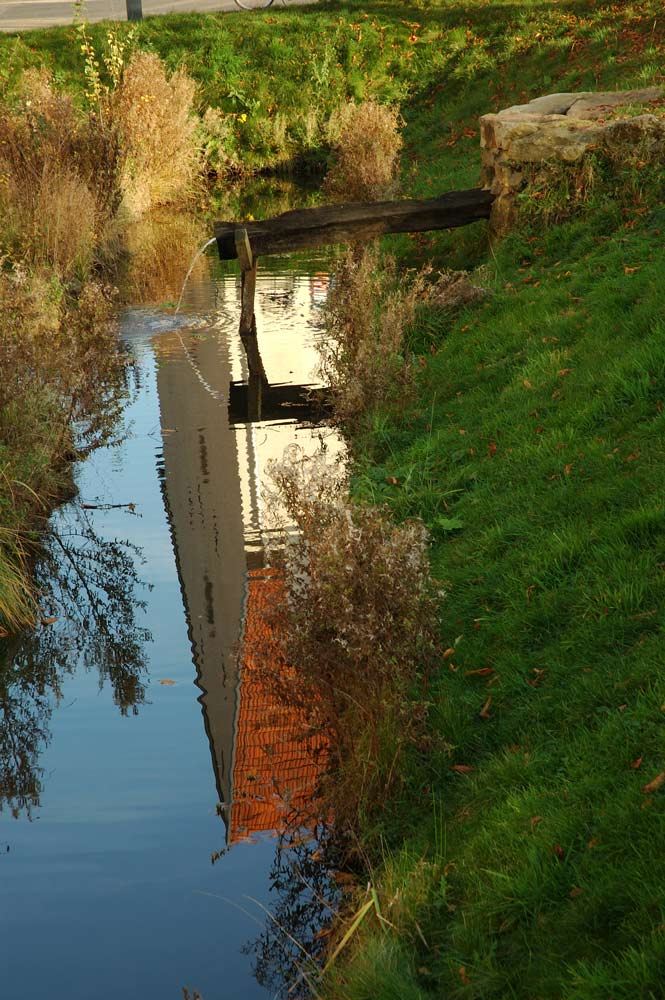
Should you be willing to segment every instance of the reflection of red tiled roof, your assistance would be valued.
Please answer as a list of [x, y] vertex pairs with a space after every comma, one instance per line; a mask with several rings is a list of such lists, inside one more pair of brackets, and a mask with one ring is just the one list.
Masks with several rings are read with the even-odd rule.
[[[323, 738], [303, 739], [301, 722], [297, 712], [279, 703], [261, 677], [256, 658], [270, 648], [270, 627], [266, 620], [266, 611], [284, 596], [284, 581], [271, 570], [255, 570], [249, 572], [248, 596], [244, 638], [245, 658], [242, 666], [232, 782], [233, 794], [230, 819], [229, 842], [234, 843], [255, 833], [278, 829], [282, 826], [286, 815], [293, 810], [307, 812], [321, 767], [314, 753], [324, 748]], [[285, 669], [281, 663], [276, 662], [275, 669]]]

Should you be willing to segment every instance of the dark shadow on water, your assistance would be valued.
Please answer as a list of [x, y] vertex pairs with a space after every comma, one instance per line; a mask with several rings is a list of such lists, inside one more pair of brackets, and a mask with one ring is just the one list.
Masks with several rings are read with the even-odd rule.
[[323, 388], [287, 383], [262, 386], [250, 377], [249, 382], [234, 382], [230, 384], [228, 412], [231, 425], [263, 420], [280, 423], [297, 421], [301, 423], [317, 424], [330, 415], [329, 393]]

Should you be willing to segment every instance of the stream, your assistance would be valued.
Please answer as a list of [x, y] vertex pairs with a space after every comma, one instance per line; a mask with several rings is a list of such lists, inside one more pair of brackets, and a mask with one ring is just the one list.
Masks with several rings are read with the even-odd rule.
[[295, 442], [307, 453], [325, 445], [333, 455], [343, 444], [331, 429], [310, 424], [305, 389], [315, 383], [316, 346], [328, 284], [327, 261], [312, 256], [261, 260], [257, 286], [257, 322], [263, 361], [272, 389], [264, 393], [260, 415], [248, 387], [246, 362], [238, 334], [240, 282], [236, 267], [215, 262], [212, 249], [192, 273], [180, 313], [141, 306], [125, 309], [119, 318], [130, 386], [117, 444], [96, 450], [75, 469], [78, 496], [51, 517], [55, 535], [41, 569], [45, 623], [9, 649], [0, 666], [0, 961], [3, 995], [29, 1000], [164, 1000], [199, 995], [205, 1000], [240, 1000], [288, 995], [295, 957], [278, 937], [287, 932], [307, 946], [326, 919], [331, 882], [308, 831], [285, 838], [284, 818], [308, 803], [317, 778], [317, 764], [304, 752], [295, 721], [276, 705], [237, 652], [239, 640], [262, 632], [262, 610], [275, 596], [263, 553], [272, 527], [264, 501], [267, 463]]

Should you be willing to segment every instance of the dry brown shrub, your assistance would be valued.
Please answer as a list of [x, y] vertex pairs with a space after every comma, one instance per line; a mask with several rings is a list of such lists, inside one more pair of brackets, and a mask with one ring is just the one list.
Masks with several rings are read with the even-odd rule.
[[68, 96], [56, 92], [47, 72], [33, 70], [24, 72], [14, 105], [5, 104], [0, 110], [0, 208], [3, 219], [0, 246], [15, 263], [21, 261], [34, 266], [48, 265], [64, 281], [73, 277], [84, 280], [94, 259], [99, 238], [115, 212], [120, 198], [117, 183], [118, 149], [115, 137], [99, 118], [78, 111]]
[[328, 134], [333, 146], [332, 162], [324, 183], [324, 191], [334, 200], [349, 201], [381, 200], [393, 197], [398, 189], [399, 156], [403, 143], [400, 133], [401, 120], [397, 109], [370, 100], [357, 104], [350, 102], [333, 113], [328, 125]]
[[111, 292], [96, 283], [88, 282], [81, 287], [76, 301], [69, 301], [46, 267], [32, 271], [17, 270], [0, 276], [0, 311], [3, 321], [0, 331], [0, 439], [6, 446], [40, 453], [48, 464], [57, 465], [67, 454], [83, 454], [107, 439], [116, 416], [123, 371], [123, 365], [111, 323]]
[[476, 273], [472, 275], [465, 271], [448, 270], [438, 274], [437, 278], [427, 289], [425, 298], [429, 304], [453, 311], [460, 309], [486, 298], [490, 290], [480, 282], [486, 279], [484, 275]]
[[333, 807], [337, 833], [354, 832], [360, 813], [367, 816], [379, 810], [394, 785], [401, 780], [400, 759], [407, 748], [420, 740], [426, 715], [425, 697], [430, 673], [436, 659], [437, 601], [428, 566], [426, 529], [418, 522], [395, 524], [385, 509], [358, 507], [348, 499], [346, 483], [322, 452], [307, 459], [295, 445], [270, 469], [281, 501], [298, 532], [285, 533], [282, 547], [272, 553], [272, 562], [284, 574], [286, 598], [275, 610], [266, 650], [254, 660], [265, 665], [265, 682], [306, 721], [306, 735], [324, 734], [329, 748], [329, 769], [321, 789], [325, 805]]
[[169, 78], [163, 63], [155, 53], [137, 52], [127, 66], [117, 89], [109, 98], [111, 119], [118, 133], [123, 154], [122, 180], [123, 204], [134, 217], [152, 207], [184, 200], [193, 194], [200, 166], [196, 135], [197, 122], [193, 112], [195, 83], [183, 70], [177, 70]]
[[416, 303], [424, 292], [426, 272], [421, 272], [409, 279], [398, 276], [396, 261], [392, 257], [380, 258], [378, 250], [372, 245], [361, 251], [350, 247], [337, 268], [326, 308], [326, 323], [327, 335], [320, 348], [322, 356], [321, 372], [330, 386], [337, 415], [344, 421], [353, 420], [378, 403], [398, 394], [408, 399], [412, 378], [411, 364], [404, 354], [403, 345], [405, 331], [414, 320]]
[[[127, 272], [122, 286], [124, 299], [134, 304], [152, 304], [178, 301], [192, 259], [209, 234], [205, 228], [205, 224], [198, 218], [187, 214], [163, 211], [150, 214], [129, 224], [125, 232], [126, 247], [129, 253]], [[192, 277], [203, 274], [208, 266], [206, 258], [202, 256], [195, 262]]]

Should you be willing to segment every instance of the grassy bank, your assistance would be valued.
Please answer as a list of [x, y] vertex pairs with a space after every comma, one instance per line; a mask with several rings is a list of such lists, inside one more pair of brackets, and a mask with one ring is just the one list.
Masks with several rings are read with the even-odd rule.
[[[532, 225], [488, 253], [483, 235], [473, 231], [395, 241], [407, 261], [489, 269], [489, 297], [459, 312], [425, 308], [408, 343], [421, 360], [414, 405], [378, 408], [358, 442], [354, 489], [363, 500], [388, 504], [397, 520], [421, 516], [433, 533], [432, 568], [447, 592], [442, 611], [444, 645], [450, 652], [431, 691], [430, 742], [408, 764], [403, 794], [363, 833], [385, 923], [370, 908], [328, 990], [333, 997], [659, 998], [665, 961], [662, 855], [665, 845], [665, 684], [662, 671], [665, 531], [663, 456], [665, 361], [662, 254], [665, 213], [660, 190], [638, 185], [617, 203], [599, 196], [566, 223]], [[440, 24], [458, 23], [460, 51], [405, 107], [408, 191], [419, 194], [475, 183], [478, 174], [476, 115], [543, 92], [608, 88], [661, 81], [663, 34], [654, 4], [612, 8], [600, 4], [474, 5], [470, 28], [460, 26], [471, 5], [440, 5]]]
[[[442, 642], [450, 651], [430, 689], [429, 737], [408, 759], [401, 795], [383, 804], [381, 819], [360, 831], [385, 922], [368, 913], [327, 981], [334, 998], [571, 998], [591, 1000], [661, 996], [665, 949], [663, 904], [665, 687], [661, 667], [665, 575], [664, 455], [665, 347], [662, 310], [664, 209], [653, 192], [640, 201], [639, 184], [621, 204], [599, 199], [571, 220], [512, 235], [490, 254], [483, 228], [391, 241], [406, 263], [489, 268], [489, 297], [458, 314], [432, 305], [422, 310], [408, 345], [421, 358], [416, 401], [401, 409], [387, 404], [373, 412], [356, 444], [355, 493], [364, 499], [388, 504], [397, 520], [419, 515], [432, 532], [431, 564], [445, 589]], [[187, 15], [145, 20], [138, 34], [174, 67], [184, 61], [199, 85], [200, 111], [219, 109], [221, 154], [233, 165], [244, 149], [249, 167], [322, 154], [324, 122], [336, 103], [348, 96], [400, 100], [405, 120], [404, 189], [414, 196], [475, 185], [479, 171], [477, 115], [541, 93], [661, 83], [665, 23], [656, 0], [623, 4], [567, 2], [383, 2], [376, 0], [231, 17]], [[0, 40], [5, 79], [23, 66], [47, 61], [60, 80], [81, 88], [81, 64], [63, 29]]]

